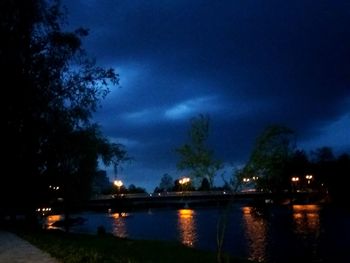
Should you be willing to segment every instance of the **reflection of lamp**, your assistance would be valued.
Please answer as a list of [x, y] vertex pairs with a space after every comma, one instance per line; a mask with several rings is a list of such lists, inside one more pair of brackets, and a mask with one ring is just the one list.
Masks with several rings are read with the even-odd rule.
[[191, 247], [193, 247], [197, 239], [196, 226], [195, 221], [195, 217], [196, 215], [194, 210], [188, 209], [181, 209], [179, 210], [178, 211], [178, 229], [180, 233], [181, 241], [184, 245]]
[[302, 237], [306, 237], [310, 235], [317, 235], [319, 234], [320, 226], [320, 207], [317, 205], [293, 205], [293, 218], [295, 229], [295, 233], [302, 236]]
[[248, 242], [248, 251], [249, 255], [248, 258], [257, 262], [263, 261], [266, 259], [267, 239], [267, 224], [266, 220], [262, 217], [256, 215], [253, 208], [248, 206], [242, 207], [243, 217], [243, 224], [245, 232], [245, 236]]
[[127, 226], [125, 220], [125, 218], [129, 216], [129, 214], [125, 213], [114, 213], [110, 215], [113, 219], [113, 233], [117, 236], [122, 238], [126, 238], [128, 235]]

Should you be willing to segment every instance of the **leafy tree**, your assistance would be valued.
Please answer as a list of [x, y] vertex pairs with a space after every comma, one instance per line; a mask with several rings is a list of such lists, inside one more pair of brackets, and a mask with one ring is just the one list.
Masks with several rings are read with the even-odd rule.
[[313, 161], [317, 163], [322, 163], [331, 162], [335, 160], [334, 154], [332, 148], [325, 146], [320, 148], [319, 148], [312, 152], [311, 154], [313, 158]]
[[138, 187], [137, 187], [133, 184], [131, 184], [128, 188], [127, 192], [131, 194], [138, 193], [146, 193], [146, 190], [144, 188]]
[[321, 189], [328, 192], [328, 191], [333, 192], [330, 188], [336, 189], [336, 182], [339, 178], [336, 171], [338, 170], [336, 166], [337, 162], [333, 152], [332, 148], [328, 147], [321, 147], [311, 152], [312, 162], [313, 168], [313, 172], [315, 179], [318, 183], [318, 184], [322, 186]]
[[206, 191], [210, 190], [210, 184], [207, 178], [203, 178], [200, 186], [198, 190], [201, 191]]
[[208, 138], [209, 132], [209, 117], [201, 114], [197, 117], [191, 119], [191, 127], [189, 133], [190, 142], [176, 149], [177, 152], [180, 156], [180, 160], [177, 165], [179, 170], [188, 170], [192, 179], [197, 180], [201, 180], [206, 177], [209, 182], [212, 188], [213, 184], [214, 178], [218, 170], [222, 169], [222, 162], [218, 160], [214, 159], [214, 155], [212, 150], [208, 148], [206, 143]]
[[161, 179], [161, 181], [158, 188], [161, 191], [170, 191], [172, 190], [174, 186], [174, 182], [172, 177], [168, 174], [167, 173], [163, 174], [163, 175]]
[[[3, 39], [0, 44], [0, 70], [3, 83], [7, 83], [7, 94], [2, 104], [5, 114], [5, 137], [7, 142], [3, 150], [3, 169], [10, 172], [2, 174], [2, 182], [0, 192], [1, 207], [7, 206], [6, 211], [15, 208], [30, 212], [46, 195], [49, 183], [56, 182], [61, 184], [66, 201], [81, 199], [88, 195], [91, 179], [97, 171], [97, 159], [100, 155], [106, 163], [114, 163], [124, 159], [127, 152], [119, 145], [110, 143], [101, 134], [98, 127], [91, 120], [92, 113], [98, 108], [101, 99], [106, 96], [110, 85], [118, 84], [118, 76], [113, 69], [106, 69], [96, 66], [94, 60], [88, 58], [81, 44], [81, 39], [88, 34], [87, 30], [80, 28], [72, 32], [63, 32], [61, 26], [64, 21], [60, 6], [60, 1], [31, 0], [25, 1], [5, 0], [0, 3], [0, 33]], [[14, 195], [14, 189], [17, 189], [16, 198], [7, 198]]]
[[276, 125], [266, 127], [261, 135], [257, 137], [256, 143], [249, 160], [245, 167], [241, 170], [241, 175], [250, 178], [254, 176], [258, 177], [257, 183], [258, 187], [268, 190], [276, 191], [287, 188], [289, 185], [289, 180], [287, 170], [287, 166], [295, 147], [294, 138], [294, 133], [287, 127]]
[[288, 162], [287, 168], [287, 172], [290, 177], [296, 176], [302, 179], [300, 181], [304, 181], [306, 175], [312, 173], [312, 166], [306, 153], [302, 150], [295, 150], [297, 151], [293, 152]]
[[337, 158], [333, 153], [332, 148], [328, 147], [321, 147], [312, 152], [312, 174], [314, 177], [314, 185], [319, 187], [322, 192], [328, 194], [332, 201], [338, 203], [345, 204], [348, 199], [347, 195], [348, 189], [347, 179], [350, 173], [350, 155], [346, 153], [341, 154]]

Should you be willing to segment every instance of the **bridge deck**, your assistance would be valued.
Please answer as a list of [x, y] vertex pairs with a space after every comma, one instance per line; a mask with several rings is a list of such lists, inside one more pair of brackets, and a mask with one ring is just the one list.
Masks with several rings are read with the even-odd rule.
[[215, 206], [224, 205], [233, 202], [241, 202], [249, 204], [254, 203], [260, 203], [283, 202], [294, 201], [303, 202], [313, 200], [319, 197], [319, 193], [301, 192], [292, 193], [288, 192], [279, 193], [259, 192], [237, 192], [235, 193], [223, 191], [215, 192], [176, 192], [148, 194], [126, 194], [105, 196], [91, 200], [88, 205], [90, 209], [106, 209], [110, 208], [117, 209], [133, 209], [142, 208], [165, 207], [176, 207], [181, 208], [185, 207], [208, 206]]

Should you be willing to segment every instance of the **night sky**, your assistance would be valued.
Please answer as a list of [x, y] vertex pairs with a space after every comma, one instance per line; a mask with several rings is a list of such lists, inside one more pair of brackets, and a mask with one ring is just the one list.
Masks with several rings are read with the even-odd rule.
[[[211, 121], [209, 145], [215, 151], [217, 158], [225, 162], [226, 169], [245, 163], [257, 137], [268, 124], [281, 124], [293, 129], [297, 135], [297, 145], [308, 152], [323, 146], [333, 147], [335, 153], [350, 152], [350, 1], [269, 0], [257, 0], [197, 1], [191, 0], [138, 1], [134, 0], [64, 0], [64, 4], [68, 8], [67, 29], [73, 29], [82, 26], [90, 29], [90, 35], [84, 40], [84, 46], [91, 56], [96, 58], [98, 65], [115, 68], [120, 75], [120, 87], [111, 87], [111, 91], [94, 117], [101, 126], [103, 131], [112, 141], [124, 144], [133, 161], [122, 166], [117, 175], [128, 185], [132, 183], [151, 191], [158, 185], [163, 174], [168, 173], [175, 179], [186, 174], [176, 171], [177, 156], [175, 149], [187, 141], [190, 118], [203, 114], [209, 114]], [[111, 169], [107, 168], [111, 180], [116, 176]]]

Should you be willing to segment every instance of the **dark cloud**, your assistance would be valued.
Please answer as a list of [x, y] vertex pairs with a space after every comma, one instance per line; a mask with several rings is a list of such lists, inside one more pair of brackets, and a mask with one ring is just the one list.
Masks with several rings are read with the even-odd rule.
[[245, 161], [257, 135], [267, 124], [282, 123], [294, 129], [299, 135], [300, 144], [310, 148], [325, 143], [346, 150], [350, 150], [350, 140], [346, 134], [350, 127], [350, 26], [350, 4], [346, 1], [208, 1], [95, 1], [64, 1], [69, 11], [70, 28], [84, 26], [91, 29], [91, 34], [85, 41], [86, 48], [103, 65], [115, 67], [120, 74], [122, 87], [114, 90], [103, 103], [103, 107], [95, 116], [108, 136], [125, 143], [131, 155], [135, 155], [135, 163], [125, 170], [127, 177], [153, 186], [158, 182], [162, 172], [171, 171], [175, 173], [176, 159], [174, 149], [185, 140], [190, 118], [200, 113], [209, 113], [212, 119], [212, 131], [210, 143], [222, 159], [229, 163], [239, 163]]

